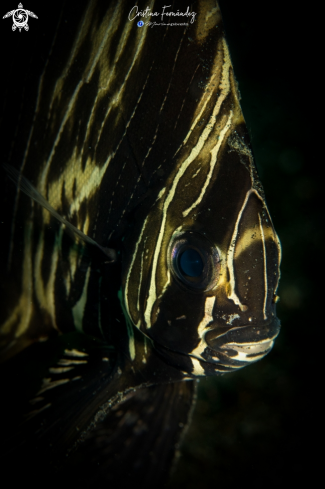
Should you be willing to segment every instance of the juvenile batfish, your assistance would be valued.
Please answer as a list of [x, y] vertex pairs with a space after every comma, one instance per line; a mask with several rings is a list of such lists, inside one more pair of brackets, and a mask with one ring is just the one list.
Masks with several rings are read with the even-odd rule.
[[[217, 2], [201, 0], [187, 8], [168, 6], [161, 2], [91, 0], [82, 4], [71, 2], [63, 5], [56, 26], [48, 25], [48, 51], [34, 59], [25, 91], [31, 94], [28, 102], [35, 112], [21, 111], [14, 140], [4, 167], [15, 183], [8, 182], [4, 193], [6, 213], [3, 236], [9, 236], [3, 260], [1, 348], [3, 406], [1, 448], [2, 465], [16, 484], [50, 480], [57, 485], [63, 480], [77, 487], [137, 483], [146, 488], [165, 481], [183, 430], [189, 420], [195, 394], [195, 378], [235, 371], [262, 358], [271, 350], [280, 327], [276, 307], [281, 250], [255, 166]], [[20, 98], [12, 95], [3, 120], [7, 122]], [[62, 231], [71, 230], [77, 240]]]

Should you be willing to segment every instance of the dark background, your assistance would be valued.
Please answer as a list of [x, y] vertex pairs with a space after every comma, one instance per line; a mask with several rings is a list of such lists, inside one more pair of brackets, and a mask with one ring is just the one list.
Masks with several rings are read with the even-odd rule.
[[[322, 387], [320, 358], [323, 350], [320, 333], [324, 327], [322, 304], [323, 274], [322, 270], [324, 233], [322, 196], [323, 180], [320, 170], [324, 160], [322, 153], [322, 137], [315, 134], [317, 127], [321, 126], [318, 115], [322, 92], [319, 88], [323, 59], [316, 37], [315, 12], [312, 4], [304, 5], [291, 1], [275, 2], [222, 0], [220, 4], [224, 18], [228, 42], [242, 98], [242, 107], [250, 133], [257, 165], [265, 190], [268, 206], [283, 247], [282, 276], [278, 293], [281, 299], [277, 310], [283, 327], [273, 350], [264, 360], [233, 374], [222, 377], [200, 380], [199, 397], [191, 426], [183, 443], [180, 461], [169, 486], [195, 488], [211, 485], [221, 487], [248, 486], [252, 488], [305, 484], [312, 488], [320, 478]], [[14, 83], [14, 98], [1, 89], [1, 102], [7, 113], [1, 134], [2, 162], [7, 161], [12, 148], [7, 142], [21, 113], [33, 112], [33, 105], [23, 88], [30, 78], [39, 76], [33, 69], [41, 57], [46, 58], [53, 29], [59, 15], [61, 1], [52, 3], [24, 0], [23, 7], [35, 12], [39, 19], [29, 19], [29, 33], [11, 32], [11, 19], [0, 19], [1, 49], [1, 77]], [[17, 8], [19, 0], [1, 2], [1, 18], [7, 11]], [[0, 209], [5, 217], [5, 207]]]
[[322, 389], [321, 373], [322, 341], [319, 335], [324, 328], [324, 316], [322, 312], [324, 225], [322, 195], [324, 178], [320, 172], [323, 161], [321, 137], [316, 136], [317, 128], [321, 121], [319, 108], [320, 92], [318, 85], [322, 76], [320, 45], [316, 39], [317, 27], [312, 3], [305, 5], [295, 2], [243, 2], [223, 0], [220, 4], [235, 72], [242, 98], [241, 103], [251, 136], [252, 145], [271, 215], [282, 244], [283, 251], [278, 311], [282, 329], [272, 352], [262, 361], [235, 373], [200, 381], [198, 400], [192, 423], [183, 442], [181, 458], [169, 488], [228, 487], [315, 487], [321, 477]]

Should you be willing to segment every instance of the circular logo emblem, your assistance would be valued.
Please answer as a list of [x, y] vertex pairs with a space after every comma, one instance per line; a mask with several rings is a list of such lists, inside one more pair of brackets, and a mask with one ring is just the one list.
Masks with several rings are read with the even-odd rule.
[[28, 10], [23, 9], [23, 6], [20, 2], [16, 10], [8, 11], [3, 17], [4, 19], [12, 16], [13, 23], [12, 26], [12, 31], [16, 31], [17, 27], [20, 33], [22, 29], [25, 29], [25, 31], [29, 31], [28, 21], [30, 15], [30, 17], [38, 19], [38, 17], [32, 12]]
[[138, 27], [142, 27], [144, 24], [144, 22], [143, 21], [139, 21], [137, 24]]
[[18, 9], [14, 11], [13, 16], [13, 21], [14, 25], [20, 29], [26, 26], [28, 21], [28, 15], [25, 9]]

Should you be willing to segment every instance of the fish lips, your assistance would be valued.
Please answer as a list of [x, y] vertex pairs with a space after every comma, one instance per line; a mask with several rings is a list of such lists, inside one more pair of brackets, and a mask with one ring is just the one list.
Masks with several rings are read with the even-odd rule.
[[244, 325], [232, 328], [221, 334], [215, 335], [217, 328], [213, 331], [213, 323], [209, 325], [211, 329], [206, 335], [205, 339], [207, 346], [202, 354], [202, 359], [211, 364], [223, 365], [224, 367], [239, 368], [263, 358], [272, 349], [275, 339], [278, 335], [280, 330], [280, 322], [275, 316], [271, 320], [261, 325]]
[[[279, 333], [280, 327], [280, 322], [275, 316], [272, 320], [258, 325], [244, 325], [232, 328], [223, 333], [217, 333], [216, 329], [207, 331], [206, 347], [201, 355], [197, 355], [173, 350], [166, 347], [154, 341], [153, 343], [156, 351], [164, 360], [168, 364], [181, 371], [189, 378], [220, 375], [233, 371], [253, 363], [262, 358], [272, 349], [275, 339]], [[209, 326], [214, 325], [210, 323]]]

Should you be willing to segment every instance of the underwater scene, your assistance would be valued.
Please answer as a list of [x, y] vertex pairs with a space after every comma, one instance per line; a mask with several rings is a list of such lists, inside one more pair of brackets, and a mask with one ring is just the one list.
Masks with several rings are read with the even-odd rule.
[[3, 9], [1, 29], [4, 73], [1, 119], [2, 158], [1, 179], [0, 341], [1, 431], [0, 448], [4, 474], [11, 474], [13, 484], [32, 483], [36, 487], [55, 487], [63, 481], [81, 487], [118, 486], [132, 483], [147, 487], [195, 487], [203, 483], [236, 486], [249, 479], [251, 487], [273, 487], [278, 481], [294, 483], [310, 473], [306, 451], [309, 386], [301, 359], [306, 327], [316, 327], [319, 286], [314, 276], [321, 253], [322, 234], [319, 198], [320, 181], [314, 166], [313, 128], [304, 92], [306, 82], [299, 71], [305, 45], [295, 43], [297, 17], [289, 2], [283, 4], [280, 16], [267, 4], [204, 0], [185, 2], [88, 0], [84, 2], [60, 1], [51, 10], [43, 4], [9, 5]]

